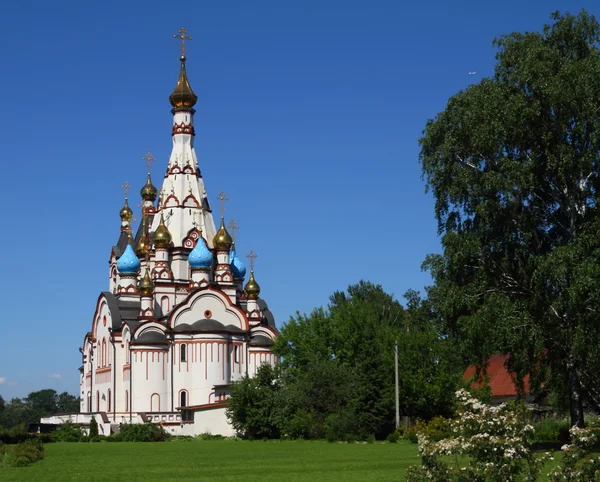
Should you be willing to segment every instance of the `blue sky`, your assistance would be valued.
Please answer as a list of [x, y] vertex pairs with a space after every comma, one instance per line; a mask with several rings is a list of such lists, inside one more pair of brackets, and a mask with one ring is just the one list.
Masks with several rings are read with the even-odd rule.
[[168, 99], [178, 77], [178, 43], [171, 36], [184, 24], [194, 39], [188, 50], [188, 76], [197, 95], [196, 149], [211, 202], [222, 189], [230, 195], [226, 216], [239, 222], [238, 252], [257, 251], [256, 278], [280, 325], [298, 310], [305, 313], [327, 302], [330, 294], [362, 279], [378, 283], [399, 298], [409, 288], [422, 290], [430, 277], [419, 268], [426, 254], [439, 250], [431, 196], [425, 193], [418, 160], [418, 140], [427, 120], [443, 109], [449, 96], [492, 73], [494, 61], [493, 37], [514, 31], [540, 30], [553, 10], [576, 12], [583, 7], [599, 16], [593, 1], [441, 1], [417, 2], [350, 0], [144, 2], [21, 1], [0, 3], [0, 153], [3, 169], [4, 233], [0, 238], [3, 272], [0, 282], [2, 313], [0, 324], [0, 395], [7, 399], [44, 388], [78, 393], [79, 347], [91, 324], [96, 298], [108, 285], [108, 257], [119, 233], [119, 212], [124, 198], [120, 187], [126, 179], [134, 188], [130, 203], [135, 209], [145, 177], [144, 154], [150, 150], [157, 159], [154, 180], [160, 181], [171, 147], [171, 117]]

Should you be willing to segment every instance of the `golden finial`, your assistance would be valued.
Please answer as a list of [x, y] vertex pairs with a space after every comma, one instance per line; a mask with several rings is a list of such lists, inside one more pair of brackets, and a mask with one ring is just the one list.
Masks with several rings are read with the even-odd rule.
[[253, 272], [254, 271], [255, 259], [258, 258], [258, 257], [254, 251], [252, 250], [250, 250], [246, 257], [250, 259], [250, 264], [251, 272]]
[[178, 39], [180, 39], [181, 43], [180, 50], [182, 56], [185, 56], [186, 51], [185, 44], [186, 39], [190, 41], [194, 38], [190, 36], [187, 36], [188, 31], [182, 26], [178, 31], [179, 35], [175, 34], [174, 33], [173, 38]]
[[235, 236], [236, 238], [235, 231], [239, 229], [239, 225], [237, 223], [234, 219], [231, 219], [227, 225], [228, 228], [230, 229], [232, 238], [234, 241], [235, 243]]
[[224, 213], [226, 209], [225, 206], [225, 202], [229, 200], [226, 193], [222, 191], [217, 197], [217, 199], [220, 203], [220, 205], [221, 217], [224, 218]]
[[147, 167], [147, 171], [149, 175], [151, 170], [153, 162], [156, 162], [156, 159], [151, 152], [147, 152], [147, 154], [141, 159], [145, 161]]

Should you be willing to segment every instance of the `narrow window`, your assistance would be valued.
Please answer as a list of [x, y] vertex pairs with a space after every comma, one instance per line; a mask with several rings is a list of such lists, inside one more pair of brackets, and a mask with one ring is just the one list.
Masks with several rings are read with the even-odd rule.
[[125, 394], [125, 411], [128, 412], [129, 410], [129, 393], [126, 389]]
[[151, 397], [151, 412], [159, 412], [160, 410], [160, 396], [157, 394], [152, 394]]
[[235, 363], [239, 363], [239, 345], [234, 345], [234, 361]]
[[100, 393], [101, 392], [97, 391], [96, 402], [97, 402], [96, 411], [99, 412], [100, 410]]
[[187, 358], [186, 357], [186, 345], [184, 344], [183, 343], [180, 347], [180, 361], [182, 362], [186, 362]]
[[182, 407], [186, 407], [187, 405], [187, 392], [185, 391], [181, 391], [180, 396], [180, 406]]
[[113, 411], [111, 410], [112, 406], [112, 402], [111, 391], [112, 390], [108, 389], [108, 395], [107, 404], [108, 408], [107, 411], [109, 412]]

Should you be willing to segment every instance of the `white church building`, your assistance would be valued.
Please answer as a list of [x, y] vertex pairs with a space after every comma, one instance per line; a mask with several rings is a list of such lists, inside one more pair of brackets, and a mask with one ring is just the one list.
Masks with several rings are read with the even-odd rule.
[[[236, 230], [235, 221], [226, 226], [223, 215], [217, 230], [194, 148], [194, 108], [197, 98], [187, 78], [183, 45], [186, 31], [181, 29], [182, 51], [179, 78], [170, 99], [173, 118], [172, 138], [173, 146], [160, 191], [153, 185], [149, 171], [146, 183], [141, 191], [142, 209], [139, 227], [134, 237], [131, 225], [133, 213], [128, 204], [126, 183], [125, 204], [120, 213], [120, 234], [109, 258], [109, 288], [98, 296], [89, 332], [84, 335], [81, 350], [83, 364], [80, 370], [80, 414], [44, 418], [41, 423], [61, 423], [67, 419], [87, 425], [93, 415], [99, 424], [101, 433], [107, 435], [122, 423], [158, 423], [170, 433], [191, 435], [205, 433], [233, 435], [225, 414], [231, 383], [246, 375], [253, 376], [261, 363], [277, 363], [270, 349], [277, 332], [273, 317], [262, 297], [253, 270], [254, 253], [249, 253], [251, 269], [246, 282], [246, 268], [236, 251], [235, 243], [227, 229]], [[222, 203], [227, 199], [222, 192], [217, 199]], [[151, 164], [151, 154], [144, 158]]]

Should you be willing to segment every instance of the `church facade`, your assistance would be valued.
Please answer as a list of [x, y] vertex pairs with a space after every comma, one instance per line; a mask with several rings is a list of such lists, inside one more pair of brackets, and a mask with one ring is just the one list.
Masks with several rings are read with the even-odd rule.
[[[235, 222], [226, 226], [223, 214], [217, 230], [194, 148], [194, 108], [197, 98], [190, 85], [186, 71], [186, 58], [182, 50], [179, 78], [170, 99], [173, 118], [172, 137], [173, 147], [160, 190], [154, 186], [149, 171], [146, 183], [141, 191], [142, 209], [139, 226], [134, 235], [131, 224], [133, 213], [128, 204], [127, 192], [121, 213], [120, 233], [109, 259], [109, 287], [97, 299], [90, 330], [83, 338], [80, 350], [83, 362], [80, 372], [81, 413], [71, 420], [84, 423], [94, 415], [105, 435], [122, 423], [152, 422], [163, 425], [169, 433], [190, 435], [204, 433], [231, 435], [233, 431], [226, 419], [225, 412], [231, 383], [246, 375], [253, 376], [261, 363], [277, 363], [270, 348], [277, 334], [274, 319], [260, 293], [253, 269], [254, 253], [249, 254], [252, 269], [247, 273], [228, 228], [236, 229]], [[222, 203], [227, 199], [222, 192], [217, 199]], [[150, 153], [145, 159], [150, 163], [153, 159]]]

